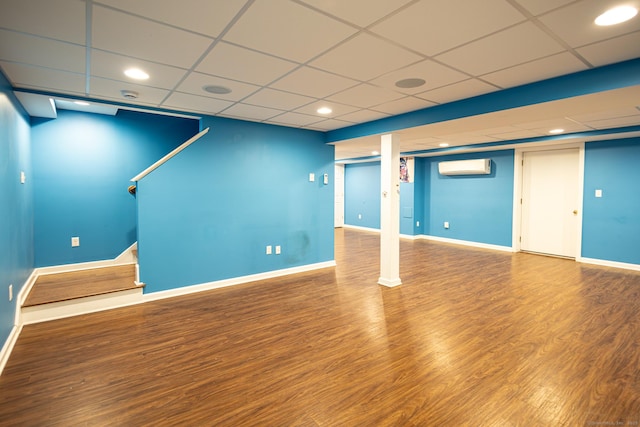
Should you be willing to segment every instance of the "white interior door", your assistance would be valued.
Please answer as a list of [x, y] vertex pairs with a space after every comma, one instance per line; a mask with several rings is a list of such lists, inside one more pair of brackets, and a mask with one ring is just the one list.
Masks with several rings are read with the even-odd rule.
[[344, 227], [344, 165], [340, 164], [336, 164], [335, 167], [334, 179], [335, 183], [335, 204], [334, 223], [334, 227]]
[[575, 258], [577, 254], [579, 202], [579, 149], [564, 149], [523, 153], [522, 178], [521, 250], [546, 254]]

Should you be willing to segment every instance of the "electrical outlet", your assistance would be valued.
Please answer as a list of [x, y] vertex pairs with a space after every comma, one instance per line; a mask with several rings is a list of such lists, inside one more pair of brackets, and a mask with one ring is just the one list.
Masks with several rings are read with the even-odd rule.
[[11, 283], [9, 286], [9, 301], [12, 301], [13, 297], [13, 286]]
[[71, 240], [71, 245], [72, 247], [76, 247], [80, 246], [80, 242], [79, 237], [72, 237]]
[[445, 229], [449, 229], [449, 222], [447, 221], [444, 222], [444, 227]]
[[266, 248], [266, 253], [267, 255], [271, 255], [272, 253], [272, 247], [271, 245], [267, 245]]
[[281, 246], [277, 245], [276, 247], [275, 245], [275, 254], [277, 255], [281, 254]]

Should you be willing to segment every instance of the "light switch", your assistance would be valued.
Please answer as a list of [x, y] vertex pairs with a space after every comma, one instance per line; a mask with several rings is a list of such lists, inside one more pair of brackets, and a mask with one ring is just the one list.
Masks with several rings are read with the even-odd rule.
[[281, 254], [281, 246], [277, 245], [276, 247], [275, 245], [275, 254], [277, 255]]
[[26, 182], [26, 176], [24, 171], [21, 171], [20, 174], [20, 183], [23, 184]]
[[315, 180], [315, 174], [313, 173], [309, 173], [309, 182], [314, 182]]
[[602, 190], [600, 189], [596, 189], [595, 192], [595, 197], [597, 198], [601, 198], [602, 196]]
[[329, 181], [328, 174], [325, 173], [323, 176], [323, 181], [324, 185], [328, 185]]
[[76, 247], [80, 246], [80, 244], [79, 237], [72, 237], [71, 240], [71, 245], [72, 247]]
[[272, 253], [272, 247], [271, 245], [267, 245], [266, 248], [266, 253], [267, 255], [271, 255]]

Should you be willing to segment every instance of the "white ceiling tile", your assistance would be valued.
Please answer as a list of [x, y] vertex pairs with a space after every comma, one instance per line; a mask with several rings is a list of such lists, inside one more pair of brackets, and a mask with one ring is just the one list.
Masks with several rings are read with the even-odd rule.
[[384, 17], [404, 5], [412, 0], [396, 0], [392, 1], [384, 0], [360, 0], [338, 1], [316, 0], [302, 0], [303, 2], [334, 16], [355, 24], [361, 27], [365, 27]]
[[226, 0], [222, 1], [200, 0], [186, 0], [163, 2], [155, 0], [100, 0], [101, 3], [172, 25], [210, 36], [217, 37], [230, 21], [240, 10], [247, 0]]
[[583, 0], [571, 4], [567, 6], [540, 17], [540, 21], [566, 42], [572, 47], [577, 47], [618, 36], [631, 32], [640, 30], [640, 19], [636, 18], [621, 24], [603, 27], [597, 26], [594, 22], [595, 18], [618, 3], [610, 0]]
[[121, 93], [122, 90], [130, 90], [138, 93], [138, 97], [134, 103], [141, 103], [149, 105], [157, 105], [166, 97], [169, 92], [168, 90], [155, 88], [134, 84], [96, 77], [92, 77], [90, 81], [90, 95], [100, 98], [106, 98], [120, 101], [121, 102], [128, 102]]
[[480, 143], [493, 142], [499, 139], [489, 136], [483, 135], [479, 133], [475, 132], [464, 132], [462, 133], [450, 134], [441, 136], [442, 139], [451, 145], [459, 145], [475, 143]]
[[566, 118], [555, 118], [557, 119], [552, 119], [528, 122], [513, 123], [513, 126], [518, 128], [537, 131], [547, 136], [549, 130], [561, 128], [568, 132], [588, 130], [590, 129], [586, 126], [575, 122]]
[[393, 115], [400, 114], [433, 106], [438, 104], [416, 97], [408, 96], [403, 98], [378, 105], [373, 108], [374, 110]]
[[85, 79], [84, 75], [80, 74], [14, 63], [0, 62], [0, 66], [11, 82], [13, 86], [21, 88], [29, 88], [47, 90], [63, 93], [70, 93], [78, 95], [85, 93]]
[[454, 84], [415, 95], [417, 96], [433, 102], [442, 104], [491, 92], [498, 89], [476, 79], [470, 79], [465, 81]]
[[267, 88], [265, 87], [242, 101], [248, 104], [265, 106], [285, 110], [290, 110], [295, 109], [303, 105], [313, 102], [316, 99], [308, 97], [290, 93]]
[[[327, 101], [317, 101], [310, 104], [301, 107], [295, 110], [296, 112], [304, 114], [316, 116], [320, 120], [328, 118], [332, 118], [346, 114], [351, 113], [358, 110], [358, 108], [352, 106], [344, 105], [339, 103]], [[322, 107], [328, 107], [332, 109], [332, 112], [328, 114], [323, 114], [317, 113], [317, 110]]]
[[223, 38], [234, 43], [284, 58], [300, 62], [305, 62], [314, 57], [355, 33], [355, 29], [334, 19], [305, 7], [287, 0], [257, 0], [241, 17]]
[[[431, 60], [425, 60], [415, 64], [411, 65], [396, 71], [391, 72], [371, 81], [373, 84], [408, 94], [413, 94], [436, 88], [467, 79], [468, 76], [451, 68]], [[395, 83], [406, 78], [420, 78], [425, 80], [425, 85], [414, 88], [403, 88], [397, 87]]]
[[318, 98], [324, 98], [330, 95], [356, 85], [357, 81], [342, 77], [326, 72], [307, 67], [303, 67], [291, 73], [270, 86], [274, 88]]
[[532, 15], [536, 16], [558, 8], [570, 3], [574, 2], [576, 0], [516, 0], [519, 4], [529, 11]]
[[499, 133], [493, 133], [485, 132], [487, 135], [497, 139], [506, 140], [521, 139], [535, 137], [544, 136], [544, 134], [535, 130], [517, 130], [519, 131], [514, 131]]
[[525, 19], [522, 14], [504, 0], [487, 0], [479, 1], [457, 0], [423, 0], [414, 4], [379, 24], [372, 27], [372, 31], [427, 55], [431, 56], [450, 49], [462, 44], [512, 25]]
[[576, 51], [588, 61], [595, 66], [600, 66], [640, 57], [640, 31], [622, 36], [576, 49]]
[[362, 84], [331, 96], [327, 99], [341, 103], [355, 106], [363, 108], [368, 108], [394, 100], [403, 97], [402, 94], [367, 84]]
[[[126, 82], [132, 84], [138, 84], [144, 86], [149, 86], [166, 89], [173, 89], [184, 76], [188, 72], [184, 69], [164, 65], [93, 49], [91, 52], [91, 74], [95, 76]], [[142, 81], [133, 81], [124, 75], [124, 70], [130, 68], [138, 68], [148, 73], [150, 77], [146, 80]]]
[[292, 70], [298, 65], [293, 62], [287, 61], [268, 55], [222, 42], [217, 44], [214, 48], [202, 61], [195, 70], [205, 73], [261, 85], [267, 84], [271, 82]]
[[581, 71], [587, 69], [587, 66], [575, 56], [567, 51], [550, 56], [481, 76], [483, 80], [487, 81], [503, 88], [513, 87], [532, 82]]
[[635, 116], [631, 116], [614, 118], [602, 120], [591, 121], [585, 124], [591, 127], [598, 129], [607, 129], [611, 128], [629, 126], [633, 126], [640, 125], [640, 114]]
[[385, 73], [408, 65], [422, 59], [421, 57], [409, 51], [366, 33], [361, 34], [335, 48], [310, 63], [310, 65], [356, 80], [366, 81]]
[[357, 123], [361, 123], [380, 119], [391, 116], [390, 115], [382, 112], [365, 109], [357, 111], [343, 115], [338, 117], [338, 119], [352, 122]]
[[193, 95], [184, 93], [174, 92], [163, 102], [161, 106], [167, 108], [176, 108], [182, 110], [200, 112], [211, 115], [216, 114], [232, 105], [233, 103], [229, 101], [202, 96]]
[[571, 115], [569, 118], [577, 121], [583, 123], [594, 121], [613, 119], [619, 117], [640, 116], [640, 112], [637, 108], [630, 107], [622, 109], [612, 109], [590, 113], [582, 114]]
[[353, 123], [347, 122], [341, 120], [333, 119], [324, 120], [319, 122], [314, 123], [307, 127], [316, 130], [325, 131], [337, 129], [353, 125]]
[[561, 52], [563, 48], [558, 43], [532, 23], [527, 22], [489, 36], [448, 52], [438, 56], [437, 59], [453, 67], [467, 72], [472, 75], [477, 76], [502, 69], [553, 54]]
[[[178, 87], [177, 91], [208, 97], [233, 101], [238, 101], [252, 94], [261, 88], [258, 86], [204, 74], [192, 72], [187, 77]], [[227, 94], [214, 94], [204, 91], [203, 86], [213, 85], [225, 87], [231, 89], [231, 92]]]
[[301, 126], [305, 126], [309, 124], [314, 123], [318, 121], [317, 117], [307, 115], [293, 112], [288, 112], [267, 120], [268, 123], [290, 125]]
[[69, 43], [57, 41], [50, 39], [22, 34], [10, 31], [0, 30], [0, 60], [13, 62], [17, 62], [79, 73], [85, 72], [86, 54], [86, 49], [81, 46]]
[[223, 111], [223, 115], [233, 117], [259, 121], [268, 119], [275, 116], [283, 113], [283, 111], [274, 109], [238, 103]]
[[153, 61], [184, 68], [191, 68], [213, 41], [208, 38], [109, 9], [93, 5], [93, 29], [92, 46], [96, 48], [137, 58]]
[[80, 0], [3, 0], [0, 4], [0, 27], [79, 44], [84, 44], [86, 35], [85, 24], [86, 7], [84, 1]]

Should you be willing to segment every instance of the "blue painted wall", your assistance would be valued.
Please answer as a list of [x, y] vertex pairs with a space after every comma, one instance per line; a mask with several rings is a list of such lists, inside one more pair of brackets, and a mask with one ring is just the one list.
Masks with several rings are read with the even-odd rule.
[[[127, 192], [130, 179], [199, 131], [199, 124], [197, 120], [161, 116], [121, 110], [114, 116], [110, 116], [60, 110], [56, 119], [32, 119], [32, 132], [35, 204], [35, 263], [37, 267], [110, 259], [115, 258], [136, 241], [136, 199]], [[80, 236], [80, 247], [71, 248], [71, 236]]]
[[[203, 128], [210, 127], [210, 132], [138, 182], [139, 253], [140, 277], [146, 285], [145, 294], [236, 277], [329, 261], [333, 260], [334, 185], [334, 146], [324, 144], [323, 133], [206, 116], [202, 121]], [[282, 246], [282, 255], [265, 255], [266, 245]], [[324, 185], [321, 176], [329, 173], [329, 185]], [[315, 173], [316, 182], [309, 182], [309, 173]]]
[[[14, 96], [6, 77], [0, 71], [0, 348], [4, 345], [14, 325], [18, 294], [33, 270], [33, 178], [31, 166], [30, 133], [28, 117]], [[8, 301], [8, 286], [13, 284], [13, 301]], [[26, 179], [24, 184], [20, 183], [20, 171], [25, 171]]]
[[[640, 138], [587, 143], [585, 147], [585, 172], [583, 214], [582, 257], [636, 264], [640, 264], [640, 168], [638, 164], [640, 157]], [[601, 189], [603, 193], [601, 198], [595, 198], [595, 189]]]
[[[408, 235], [423, 234], [460, 240], [511, 247], [514, 169], [514, 150], [501, 150], [488, 152], [424, 158], [415, 158], [415, 183], [401, 183], [400, 218], [400, 233]], [[380, 164], [377, 162], [345, 165], [345, 224], [380, 229]], [[438, 173], [438, 161], [459, 160], [489, 157], [492, 161], [492, 173], [488, 175], [456, 176], [443, 176]], [[444, 220], [450, 223], [450, 229], [443, 229]], [[415, 225], [418, 220], [421, 226]]]
[[[430, 164], [429, 235], [475, 242], [511, 247], [512, 241], [514, 162], [514, 150], [502, 150], [487, 152], [427, 158]], [[438, 163], [442, 161], [474, 159], [479, 158], [490, 158], [492, 162], [491, 175], [445, 176], [438, 174]], [[443, 227], [445, 220], [451, 224], [449, 230]]]
[[374, 162], [351, 164], [345, 164], [345, 224], [349, 225], [376, 229], [380, 229], [380, 212], [381, 200], [380, 196], [381, 180], [381, 171], [380, 162]]

